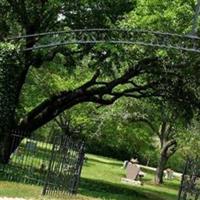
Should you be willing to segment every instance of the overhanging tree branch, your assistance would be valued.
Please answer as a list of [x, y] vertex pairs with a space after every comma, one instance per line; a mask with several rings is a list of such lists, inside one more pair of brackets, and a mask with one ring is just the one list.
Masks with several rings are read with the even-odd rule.
[[[123, 96], [128, 97], [141, 98], [145, 97], [156, 96], [168, 98], [172, 98], [176, 94], [173, 89], [175, 84], [179, 84], [173, 81], [173, 85], [169, 85], [169, 80], [162, 76], [156, 79], [152, 81], [147, 81], [146, 85], [132, 84], [128, 89], [125, 85], [131, 82], [139, 76], [144, 73], [146, 69], [155, 67], [159, 67], [162, 63], [156, 58], [148, 58], [143, 60], [142, 60], [132, 67], [120, 77], [110, 81], [98, 81], [100, 74], [100, 70], [97, 70], [93, 77], [87, 82], [81, 86], [73, 90], [69, 91], [63, 91], [57, 94], [52, 95], [49, 99], [47, 99], [35, 108], [23, 119], [19, 125], [20, 127], [29, 131], [33, 131], [40, 127], [46, 123], [54, 118], [65, 110], [70, 108], [80, 103], [87, 102], [92, 102], [97, 103], [103, 105], [110, 105], [118, 99]], [[119, 90], [118, 86], [122, 86], [122, 89]]]
[[[134, 77], [138, 75], [142, 69], [148, 65], [152, 65], [153, 66], [157, 63], [157, 59], [145, 59], [137, 64], [137, 65], [131, 68], [125, 73], [120, 77], [116, 79], [106, 83], [106, 85], [98, 84], [97, 79], [101, 73], [99, 69], [90, 80], [78, 88], [71, 91], [63, 91], [58, 94], [52, 96], [44, 101], [30, 112], [21, 122], [19, 126], [24, 129], [29, 130], [27, 131], [32, 131], [40, 127], [44, 124], [51, 120], [59, 114], [65, 110], [70, 108], [77, 104], [84, 102], [92, 102], [104, 105], [108, 105], [111, 104], [119, 98], [126, 95], [128, 93], [133, 92], [144, 91], [144, 86], [137, 87], [130, 89], [125, 89], [120, 92], [113, 92], [116, 86], [126, 83]], [[148, 92], [148, 85], [145, 85], [146, 92]], [[151, 88], [151, 84], [149, 84], [150, 89]]]
[[171, 139], [173, 140], [169, 140], [163, 147], [161, 153], [161, 155], [167, 155], [167, 157], [170, 157], [175, 151], [175, 149], [177, 145], [177, 143], [175, 139]]

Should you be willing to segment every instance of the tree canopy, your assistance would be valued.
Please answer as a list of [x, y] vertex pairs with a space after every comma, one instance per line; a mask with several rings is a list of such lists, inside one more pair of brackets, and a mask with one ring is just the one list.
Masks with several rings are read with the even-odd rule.
[[[150, 98], [167, 101], [172, 105], [183, 111], [188, 119], [192, 118], [193, 112], [200, 108], [199, 93], [199, 54], [168, 49], [168, 50], [137, 45], [101, 44], [72, 44], [33, 51], [23, 51], [24, 48], [31, 48], [38, 44], [48, 43], [52, 40], [57, 41], [70, 41], [70, 35], [63, 35], [55, 34], [51, 36], [47, 35], [41, 38], [37, 37], [27, 37], [12, 41], [7, 38], [12, 36], [33, 34], [61, 30], [96, 28], [144, 28], [165, 31], [175, 31], [179, 33], [189, 33], [195, 2], [191, 1], [143, 1], [120, 0], [116, 1], [94, 1], [86, 0], [82, 1], [44, 0], [37, 1], [33, 0], [24, 1], [8, 0], [0, 1], [1, 13], [0, 24], [2, 28], [0, 34], [1, 41], [0, 46], [0, 110], [2, 114], [0, 118], [0, 136], [1, 162], [7, 162], [9, 155], [8, 151], [10, 138], [10, 130], [19, 129], [31, 133], [47, 123], [65, 111], [80, 103], [91, 102], [102, 105], [110, 105], [123, 96], [139, 99]], [[179, 9], [175, 4], [181, 5]]]

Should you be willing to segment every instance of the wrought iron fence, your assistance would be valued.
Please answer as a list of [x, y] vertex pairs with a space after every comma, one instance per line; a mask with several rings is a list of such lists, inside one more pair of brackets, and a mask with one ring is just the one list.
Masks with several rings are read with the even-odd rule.
[[187, 160], [184, 172], [182, 176], [182, 179], [179, 193], [178, 200], [200, 200], [200, 158], [195, 158], [197, 159], [189, 159]]
[[64, 193], [73, 194], [77, 192], [81, 170], [83, 164], [84, 154], [84, 143], [81, 141], [75, 141], [68, 137], [63, 135], [41, 140], [30, 137], [25, 137], [24, 134], [12, 134], [12, 152], [9, 163], [6, 165], [0, 165], [0, 175], [2, 178], [14, 181], [40, 185], [44, 186], [42, 193], [43, 195], [48, 194], [55, 194]]

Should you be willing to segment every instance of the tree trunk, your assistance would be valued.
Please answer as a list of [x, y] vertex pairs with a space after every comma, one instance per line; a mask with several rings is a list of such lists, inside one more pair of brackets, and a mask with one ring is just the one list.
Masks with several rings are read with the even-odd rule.
[[4, 58], [0, 60], [0, 163], [7, 163], [9, 159], [10, 155], [11, 139], [11, 131], [15, 126], [15, 113], [17, 101], [17, 77], [16, 77], [19, 71], [19, 65], [16, 65], [15, 62], [16, 57], [12, 57], [13, 52], [7, 51], [6, 51], [4, 47], [2, 49], [0, 48], [1, 53], [0, 58]]
[[176, 151], [176, 147], [177, 145], [176, 140], [170, 140], [166, 142], [165, 142], [163, 147], [162, 147], [160, 155], [160, 160], [159, 158], [156, 174], [155, 179], [155, 183], [158, 184], [162, 184], [163, 182], [163, 180], [164, 170], [169, 159]]
[[160, 158], [158, 162], [157, 171], [156, 169], [155, 183], [158, 184], [162, 184], [163, 182], [164, 171], [166, 164], [168, 160], [168, 159], [167, 155], [161, 153]]
[[12, 147], [12, 138], [10, 133], [8, 133], [4, 138], [4, 140], [2, 141], [0, 141], [0, 149], [1, 147], [0, 154], [0, 163], [3, 164], [7, 164], [9, 162], [10, 156], [12, 152], [11, 145]]

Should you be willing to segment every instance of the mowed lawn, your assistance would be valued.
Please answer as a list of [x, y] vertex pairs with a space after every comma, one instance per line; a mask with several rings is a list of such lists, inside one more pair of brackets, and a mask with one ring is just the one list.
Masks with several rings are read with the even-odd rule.
[[[78, 195], [73, 197], [63, 197], [63, 199], [86, 200], [98, 199], [113, 200], [177, 200], [177, 196], [180, 180], [167, 181], [164, 185], [160, 186], [154, 185], [153, 180], [154, 175], [151, 170], [145, 171], [144, 186], [137, 186], [129, 185], [121, 183], [121, 177], [125, 177], [125, 171], [121, 168], [122, 164], [122, 161], [120, 161], [104, 157], [87, 154], [87, 161], [84, 163]], [[41, 196], [40, 196], [42, 188], [38, 186], [16, 183], [5, 181], [0, 181], [0, 196], [15, 197], [21, 197], [35, 199], [41, 199]], [[45, 199], [50, 199], [50, 197], [45, 197]]]

